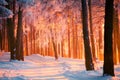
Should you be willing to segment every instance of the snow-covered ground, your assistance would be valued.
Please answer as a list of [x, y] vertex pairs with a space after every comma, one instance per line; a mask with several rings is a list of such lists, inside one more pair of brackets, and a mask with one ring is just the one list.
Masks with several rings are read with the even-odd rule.
[[102, 66], [99, 65], [99, 63], [96, 65], [97, 67], [95, 71], [85, 71], [84, 62], [84, 60], [70, 59], [60, 58], [59, 60], [55, 61], [54, 58], [50, 57], [44, 57], [37, 54], [31, 55], [32, 56], [27, 56], [25, 57], [25, 61], [13, 61], [9, 62], [9, 53], [4, 53], [4, 54], [0, 56], [0, 80], [120, 80], [120, 68], [118, 64], [115, 68], [115, 71], [116, 77], [104, 76], [103, 78], [102, 73]]

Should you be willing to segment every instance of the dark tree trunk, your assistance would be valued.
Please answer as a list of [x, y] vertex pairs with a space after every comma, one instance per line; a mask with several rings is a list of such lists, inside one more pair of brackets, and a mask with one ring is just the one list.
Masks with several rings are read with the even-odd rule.
[[[10, 60], [15, 60], [15, 43], [14, 30], [14, 24], [15, 24], [12, 18], [8, 18], [7, 21], [7, 28], [8, 38], [8, 42], [10, 53]], [[6, 7], [9, 9], [11, 9], [11, 8], [10, 4], [8, 4]], [[7, 0], [8, 3], [10, 2]], [[13, 3], [14, 5], [16, 4], [14, 3]], [[15, 15], [14, 14], [14, 16], [15, 16]]]
[[109, 75], [114, 76], [114, 70], [113, 55], [112, 40], [113, 26], [113, 4], [114, 0], [106, 0], [105, 13], [105, 19], [104, 34], [104, 62], [103, 71], [103, 75]]
[[18, 17], [18, 23], [17, 34], [16, 47], [16, 57], [18, 60], [22, 60], [23, 61], [24, 60], [23, 55], [23, 33], [22, 20], [22, 12], [23, 12], [19, 6]]
[[14, 13], [13, 18], [14, 26], [15, 28], [15, 19], [16, 15], [15, 17], [16, 11], [16, 0], [13, 0], [13, 15]]
[[94, 65], [93, 64], [91, 51], [90, 46], [89, 36], [88, 29], [88, 16], [87, 7], [86, 0], [82, 0], [82, 21], [83, 25], [82, 23], [83, 27], [83, 34], [84, 42], [85, 56], [85, 62], [86, 70], [94, 70]]
[[11, 57], [10, 55], [10, 60], [15, 60], [15, 49], [14, 51], [15, 47], [15, 41], [14, 32], [14, 28], [12, 19], [7, 19], [7, 26], [8, 38], [8, 42], [10, 51], [11, 55], [10, 53]]

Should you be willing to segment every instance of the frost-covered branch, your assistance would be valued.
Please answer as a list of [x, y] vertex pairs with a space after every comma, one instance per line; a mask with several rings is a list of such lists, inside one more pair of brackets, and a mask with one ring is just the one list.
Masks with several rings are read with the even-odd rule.
[[8, 3], [4, 0], [0, 0], [0, 5], [8, 5]]
[[5, 18], [9, 18], [13, 16], [13, 12], [10, 10], [4, 7], [0, 6], [0, 19]]

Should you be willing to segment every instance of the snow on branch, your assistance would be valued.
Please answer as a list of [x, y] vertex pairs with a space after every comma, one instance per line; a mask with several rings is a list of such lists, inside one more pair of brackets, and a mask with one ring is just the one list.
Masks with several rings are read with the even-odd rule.
[[0, 19], [5, 18], [9, 18], [13, 16], [13, 12], [10, 10], [4, 7], [0, 6]]
[[0, 0], [0, 5], [8, 5], [8, 3], [4, 0]]

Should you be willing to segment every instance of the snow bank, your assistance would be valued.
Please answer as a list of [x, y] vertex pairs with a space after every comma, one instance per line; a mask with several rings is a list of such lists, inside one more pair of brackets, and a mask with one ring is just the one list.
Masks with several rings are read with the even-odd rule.
[[23, 61], [13, 61], [9, 62], [9, 53], [6, 53], [1, 56], [0, 57], [0, 80], [119, 80], [120, 75], [119, 71], [120, 71], [119, 65], [115, 67], [116, 71], [116, 77], [104, 76], [103, 78], [102, 73], [102, 68], [100, 68], [95, 71], [86, 71], [84, 65], [84, 60], [73, 59], [59, 58], [59, 60], [55, 61], [53, 57], [44, 57], [38, 54], [36, 54], [29, 56], [27, 56], [26, 55], [24, 63]]

